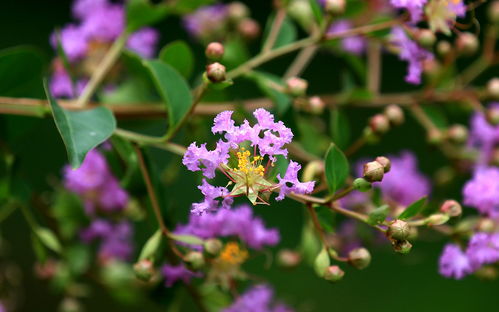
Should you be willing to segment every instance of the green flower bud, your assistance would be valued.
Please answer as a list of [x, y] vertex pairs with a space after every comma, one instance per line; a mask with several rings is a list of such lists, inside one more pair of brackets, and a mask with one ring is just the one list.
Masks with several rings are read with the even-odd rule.
[[314, 262], [314, 269], [318, 276], [322, 277], [326, 274], [326, 270], [330, 265], [330, 260], [328, 252], [324, 247], [317, 256]]
[[353, 181], [353, 185], [354, 189], [358, 190], [362, 192], [365, 192], [371, 189], [372, 188], [372, 184], [365, 179], [363, 178], [358, 178]]
[[476, 225], [476, 227], [477, 231], [482, 232], [492, 233], [493, 232], [496, 230], [496, 225], [495, 223], [492, 219], [488, 218], [481, 218]]
[[286, 89], [289, 94], [295, 97], [302, 96], [304, 96], [308, 87], [308, 83], [306, 80], [296, 77], [290, 77], [286, 82]]
[[398, 253], [404, 254], [408, 254], [412, 248], [412, 244], [409, 241], [405, 240], [400, 240], [402, 241], [397, 241], [393, 244], [394, 250]]
[[218, 254], [221, 250], [223, 246], [222, 242], [220, 240], [211, 238], [205, 241], [204, 246], [204, 250], [208, 253], [212, 255], [218, 255]]
[[499, 1], [493, 1], [489, 6], [488, 10], [488, 14], [489, 18], [492, 23], [499, 23]]
[[384, 169], [383, 165], [376, 161], [375, 161], [364, 164], [363, 171], [363, 177], [369, 182], [373, 182], [382, 181], [384, 174]]
[[249, 11], [248, 7], [244, 4], [240, 2], [233, 2], [229, 4], [228, 11], [228, 15], [230, 19], [234, 22], [237, 22], [249, 16]]
[[461, 125], [452, 125], [447, 131], [447, 136], [449, 140], [455, 143], [460, 144], [464, 143], [467, 141], [468, 137], [468, 130], [465, 126]]
[[147, 259], [143, 259], [136, 263], [135, 263], [133, 268], [135, 273], [136, 277], [143, 281], [149, 281], [153, 275], [154, 273], [154, 266], [152, 261]]
[[445, 223], [449, 220], [450, 216], [446, 214], [444, 214], [438, 213], [440, 214], [435, 214], [431, 215], [425, 219], [425, 224], [429, 226], [434, 226], [441, 225]]
[[332, 282], [336, 282], [340, 281], [343, 277], [345, 273], [344, 272], [339, 266], [335, 265], [327, 267], [323, 276], [325, 280]]
[[499, 78], [493, 78], [489, 80], [487, 84], [487, 91], [488, 95], [495, 99], [499, 99]]
[[203, 254], [200, 252], [195, 251], [191, 251], [186, 254], [184, 260], [190, 264], [194, 269], [198, 269], [204, 266], [205, 262]]
[[387, 231], [387, 236], [393, 239], [398, 240], [406, 240], [408, 237], [410, 233], [410, 227], [408, 223], [402, 220], [393, 220], [390, 224]]
[[457, 201], [453, 200], [446, 200], [441, 206], [439, 211], [450, 216], [451, 217], [456, 217], [461, 215], [462, 213], [462, 208], [460, 204]]
[[348, 257], [349, 263], [354, 267], [358, 269], [363, 269], [367, 267], [370, 264], [371, 260], [371, 256], [368, 250], [364, 248], [357, 248], [350, 251]]
[[499, 108], [495, 107], [490, 107], [492, 108], [487, 109], [486, 114], [486, 118], [489, 123], [493, 126], [498, 126], [499, 124]]
[[452, 48], [451, 44], [447, 41], [440, 41], [437, 45], [437, 52], [440, 56], [444, 57], [448, 55], [452, 50]]
[[394, 104], [387, 106], [384, 111], [384, 114], [393, 125], [401, 125], [405, 120], [404, 114], [403, 110], [397, 105]]
[[431, 30], [427, 29], [420, 29], [416, 34], [416, 39], [421, 46], [428, 47], [432, 47], [436, 41], [436, 37], [434, 33]]

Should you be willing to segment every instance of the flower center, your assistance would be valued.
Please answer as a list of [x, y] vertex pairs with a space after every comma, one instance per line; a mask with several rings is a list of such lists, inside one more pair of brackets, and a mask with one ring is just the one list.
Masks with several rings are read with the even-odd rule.
[[240, 151], [236, 153], [237, 158], [238, 162], [238, 167], [233, 169], [234, 171], [243, 173], [247, 175], [255, 175], [264, 176], [265, 168], [261, 164], [263, 157], [257, 155], [252, 157], [254, 159], [251, 159], [251, 153], [243, 147], [241, 147]]
[[223, 263], [233, 265], [239, 265], [243, 263], [248, 257], [248, 252], [245, 250], [240, 248], [238, 244], [234, 242], [228, 242], [222, 251], [219, 256], [219, 260]]

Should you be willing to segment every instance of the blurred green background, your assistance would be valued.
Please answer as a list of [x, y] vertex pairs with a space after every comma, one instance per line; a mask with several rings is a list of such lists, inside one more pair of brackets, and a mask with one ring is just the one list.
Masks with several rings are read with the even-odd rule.
[[[422, 233], [409, 256], [396, 255], [387, 244], [369, 246], [373, 256], [372, 266], [362, 271], [343, 266], [347, 274], [342, 282], [332, 285], [316, 277], [312, 269], [305, 266], [292, 270], [282, 270], [273, 265], [272, 270], [265, 270], [266, 257], [261, 255], [247, 263], [247, 270], [268, 279], [275, 288], [278, 296], [301, 311], [496, 311], [499, 304], [499, 282], [482, 281], [470, 276], [462, 281], [447, 280], [437, 273], [437, 263], [445, 238], [434, 232]], [[53, 189], [54, 181], [59, 181], [61, 169], [66, 161], [65, 149], [52, 120], [12, 116], [0, 116], [0, 144], [9, 148], [17, 158], [16, 165], [19, 178], [28, 183], [33, 193], [42, 196]], [[2, 49], [18, 45], [33, 45], [43, 52], [47, 66], [53, 54], [48, 38], [53, 29], [70, 22], [70, 1], [5, 0], [0, 2], [0, 45]], [[20, 284], [15, 287], [22, 305], [20, 311], [54, 311], [61, 299], [46, 282], [35, 279], [33, 272], [34, 255], [31, 246], [29, 229], [20, 212], [16, 212], [0, 225], [0, 235], [5, 239], [2, 244], [6, 252], [0, 256], [0, 262], [11, 261], [21, 267]], [[389, 133], [378, 146], [363, 148], [357, 157], [385, 155], [409, 148], [418, 155], [421, 169], [429, 176], [446, 161], [440, 153], [425, 143], [425, 134], [414, 120], [409, 119], [402, 127]], [[150, 150], [149, 155], [158, 168], [177, 168], [179, 176], [173, 183], [168, 184], [161, 194], [165, 203], [165, 213], [170, 220], [186, 220], [190, 204], [201, 196], [196, 187], [199, 180], [198, 176], [177, 165], [181, 158], [158, 150]], [[267, 225], [278, 228], [283, 239], [279, 247], [294, 248], [299, 242], [305, 209], [293, 201], [287, 200], [271, 207], [257, 206], [256, 213], [264, 217]], [[341, 85], [340, 73], [349, 67], [339, 58], [327, 53], [320, 53], [303, 76], [310, 81], [311, 93], [337, 93]], [[161, 311], [160, 307], [147, 299], [136, 305], [121, 304], [114, 299], [98, 284], [94, 283], [89, 298], [83, 301], [87, 311]], [[384, 60], [383, 92], [400, 92], [412, 88], [403, 82], [405, 64], [398, 61], [395, 56], [385, 55]], [[156, 26], [161, 32], [161, 45], [179, 38], [189, 40], [179, 25], [179, 19], [171, 17]], [[346, 109], [354, 138], [359, 134], [368, 117], [378, 111], [371, 109]], [[264, 25], [270, 11], [271, 0], [245, 1], [252, 11], [252, 16]], [[263, 66], [266, 70], [281, 75], [293, 58], [291, 54]], [[460, 199], [460, 189], [465, 176], [433, 196]], [[152, 299], [160, 301], [168, 300], [173, 293], [181, 295], [182, 289], [157, 289], [150, 295]], [[234, 93], [241, 97], [255, 97], [255, 90], [235, 85]], [[467, 116], [453, 112], [452, 108], [443, 110], [453, 122], [467, 122]], [[203, 47], [190, 40], [199, 58], [197, 66], [201, 72]], [[192, 134], [185, 131], [179, 136], [179, 143], [187, 144]], [[209, 123], [199, 124], [196, 135], [207, 129]], [[303, 136], [302, 142], [307, 145], [313, 138]], [[181, 311], [193, 311], [194, 307], [188, 304]], [[148, 121], [148, 127], [155, 128], [155, 121]], [[40, 208], [33, 205], [31, 208], [42, 214]], [[197, 141], [206, 141], [204, 133]], [[485, 76], [478, 81], [487, 81]], [[259, 44], [255, 43], [253, 53]]]

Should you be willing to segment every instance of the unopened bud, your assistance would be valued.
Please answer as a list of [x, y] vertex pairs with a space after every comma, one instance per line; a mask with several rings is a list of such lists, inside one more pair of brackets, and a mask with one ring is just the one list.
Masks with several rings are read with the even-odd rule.
[[434, 33], [430, 30], [428, 29], [420, 29], [416, 34], [416, 39], [421, 46], [427, 47], [431, 47], [436, 41], [436, 37]]
[[452, 125], [447, 131], [447, 138], [451, 141], [458, 144], [461, 144], [466, 142], [468, 138], [468, 130], [465, 126], [461, 125]]
[[492, 97], [495, 99], [499, 99], [499, 78], [496, 77], [489, 80], [487, 84], [487, 93]]
[[314, 97], [310, 97], [308, 101], [308, 109], [311, 113], [316, 114], [322, 114], [326, 105], [322, 99], [318, 96], [312, 96]]
[[296, 97], [305, 95], [306, 91], [308, 87], [308, 83], [306, 80], [296, 77], [291, 77], [286, 81], [286, 85], [287, 91], [289, 94]]
[[450, 216], [446, 214], [438, 213], [437, 214], [433, 214], [426, 218], [425, 220], [425, 224], [428, 226], [436, 226], [441, 225], [445, 223], [449, 220]]
[[246, 39], [250, 40], [254, 39], [258, 37], [260, 33], [260, 27], [258, 23], [254, 20], [249, 18], [245, 18], [239, 23], [238, 28], [239, 33]]
[[68, 297], [67, 297], [63, 299], [59, 307], [59, 310], [57, 311], [64, 312], [79, 312], [83, 311], [83, 309], [81, 305], [76, 299]]
[[211, 238], [205, 241], [204, 246], [204, 250], [208, 253], [212, 255], [217, 255], [221, 250], [223, 246], [222, 242], [220, 240]]
[[489, 18], [492, 23], [499, 23], [499, 1], [493, 1], [489, 6], [488, 10], [488, 14]]
[[494, 149], [491, 155], [491, 159], [490, 163], [492, 166], [496, 166], [499, 167], [499, 147], [498, 147]]
[[490, 233], [495, 231], [496, 227], [494, 220], [493, 220], [489, 218], [481, 218], [476, 225], [477, 231], [481, 232], [485, 232]]
[[344, 13], [346, 5], [346, 1], [344, 0], [325, 0], [324, 4], [324, 8], [327, 13], [334, 15], [339, 15]]
[[288, 250], [286, 248], [285, 250], [281, 250], [278, 254], [278, 264], [283, 267], [288, 268], [296, 267], [301, 261], [301, 255], [297, 252], [292, 250]]
[[135, 263], [133, 267], [136, 277], [143, 281], [149, 281], [153, 275], [154, 273], [154, 266], [152, 261], [148, 259], [143, 259], [136, 263]]
[[339, 266], [335, 265], [331, 266], [330, 266], [325, 270], [324, 279], [331, 282], [336, 282], [340, 281], [343, 277], [345, 273], [344, 272]]
[[441, 205], [440, 209], [440, 213], [441, 212], [448, 215], [452, 217], [456, 217], [461, 215], [462, 213], [462, 207], [457, 201], [453, 200], [447, 200]]
[[226, 70], [225, 66], [217, 62], [210, 64], [206, 67], [206, 72], [207, 78], [211, 81], [215, 83], [225, 81], [226, 79]]
[[403, 241], [396, 241], [393, 246], [395, 252], [403, 254], [407, 254], [411, 251], [412, 247], [412, 245], [409, 241], [405, 240], [401, 240]]
[[465, 33], [460, 34], [457, 39], [456, 45], [458, 52], [464, 55], [469, 56], [474, 54], [478, 50], [479, 44], [478, 38], [474, 34], [467, 32], [463, 32]]
[[389, 121], [387, 117], [385, 115], [381, 114], [377, 114], [372, 117], [371, 118], [369, 122], [370, 129], [371, 129], [373, 133], [378, 134], [383, 134], [387, 132], [390, 128]]
[[382, 181], [384, 174], [384, 169], [383, 165], [376, 161], [372, 161], [374, 162], [369, 162], [364, 165], [363, 170], [363, 177], [369, 182], [375, 182]]
[[383, 166], [384, 172], [385, 173], [389, 172], [391, 168], [391, 162], [387, 157], [381, 156], [379, 156], [374, 160], [379, 163]]
[[452, 48], [451, 44], [447, 41], [439, 41], [437, 45], [437, 52], [440, 56], [444, 57], [448, 55], [452, 50]]
[[249, 16], [249, 11], [248, 7], [244, 4], [240, 2], [233, 2], [229, 4], [228, 9], [228, 13], [229, 19], [235, 22], [239, 21]]
[[194, 269], [198, 269], [204, 266], [205, 262], [203, 254], [200, 252], [195, 251], [191, 251], [186, 254], [184, 260], [190, 264]]
[[299, 1], [291, 1], [288, 6], [288, 12], [289, 16], [298, 21], [298, 23], [302, 25], [307, 30], [312, 24], [314, 20], [314, 16], [310, 5], [307, 1], [303, 1], [297, 0]]
[[353, 185], [354, 189], [358, 190], [362, 192], [365, 192], [371, 189], [372, 188], [372, 184], [365, 179], [363, 178], [358, 178], [353, 181]]
[[443, 140], [444, 136], [442, 132], [438, 129], [434, 128], [436, 129], [431, 129], [427, 134], [427, 139], [428, 143], [436, 145], [441, 143]]
[[206, 57], [211, 60], [219, 60], [223, 57], [224, 53], [224, 45], [218, 42], [210, 42], [206, 48], [205, 53]]
[[371, 256], [369, 252], [366, 248], [356, 248], [349, 252], [348, 259], [349, 263], [354, 267], [358, 269], [363, 269], [367, 267], [370, 264], [371, 260]]
[[409, 237], [410, 231], [410, 227], [408, 223], [402, 220], [393, 220], [390, 224], [387, 231], [387, 236], [393, 239], [398, 240], [405, 240]]
[[474, 273], [478, 278], [479, 278], [483, 280], [493, 281], [497, 280], [497, 279], [499, 275], [497, 270], [498, 269], [492, 266], [486, 265], [481, 267]]
[[493, 126], [498, 126], [499, 124], [499, 106], [495, 106], [487, 109], [486, 114], [485, 112], [486, 120]]
[[405, 119], [403, 110], [397, 105], [392, 104], [392, 105], [387, 106], [385, 109], [384, 114], [393, 125], [401, 125], [404, 121]]

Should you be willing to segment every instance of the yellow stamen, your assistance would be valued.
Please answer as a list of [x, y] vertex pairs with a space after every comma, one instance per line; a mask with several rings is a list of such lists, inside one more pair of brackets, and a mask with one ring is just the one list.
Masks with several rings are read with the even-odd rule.
[[238, 265], [244, 262], [248, 257], [248, 252], [245, 250], [241, 249], [237, 243], [233, 242], [228, 242], [222, 251], [219, 256], [219, 259], [223, 262], [233, 265]]

